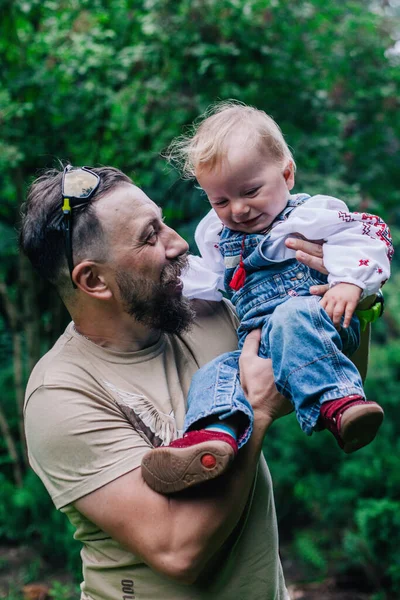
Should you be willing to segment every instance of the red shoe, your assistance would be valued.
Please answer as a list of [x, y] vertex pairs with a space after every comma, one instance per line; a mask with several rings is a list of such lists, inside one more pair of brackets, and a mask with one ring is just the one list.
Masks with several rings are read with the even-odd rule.
[[369, 444], [375, 437], [384, 417], [384, 411], [376, 402], [370, 401], [366, 401], [363, 397], [356, 395], [351, 395], [346, 397], [322, 403], [320, 416], [321, 422], [336, 438], [340, 447], [347, 453], [351, 453]]
[[150, 451], [143, 457], [141, 465], [143, 478], [152, 489], [160, 493], [168, 494], [173, 493], [215, 478], [223, 473], [228, 467], [237, 453], [238, 447], [233, 437], [217, 431], [200, 430], [187, 432], [183, 437], [172, 442], [169, 446], [157, 448]]

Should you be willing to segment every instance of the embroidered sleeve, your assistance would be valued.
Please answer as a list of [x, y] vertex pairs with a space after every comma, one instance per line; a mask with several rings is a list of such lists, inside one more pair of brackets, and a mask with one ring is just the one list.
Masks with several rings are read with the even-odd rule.
[[183, 274], [182, 279], [184, 285], [183, 292], [185, 297], [219, 301], [223, 298], [220, 290], [224, 290], [224, 264], [222, 256], [219, 250], [219, 236], [223, 226], [213, 208], [200, 222], [196, 228], [195, 237], [195, 241], [202, 257], [189, 256], [189, 269]]
[[274, 229], [274, 234], [278, 233], [277, 229], [284, 228], [286, 236], [296, 232], [310, 240], [321, 240], [325, 241], [323, 248], [324, 264], [329, 273], [328, 282], [332, 285], [341, 282], [347, 282], [359, 286], [363, 291], [363, 297], [377, 292], [390, 275], [390, 262], [394, 252], [389, 228], [380, 217], [366, 213], [350, 212], [344, 202], [332, 197], [319, 195], [311, 198], [304, 204], [294, 210], [287, 221]]

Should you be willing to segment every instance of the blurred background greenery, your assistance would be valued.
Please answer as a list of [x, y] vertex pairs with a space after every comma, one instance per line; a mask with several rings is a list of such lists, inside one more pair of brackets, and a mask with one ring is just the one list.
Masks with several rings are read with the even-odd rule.
[[[17, 251], [16, 228], [27, 185], [38, 172], [62, 159], [77, 165], [113, 165], [128, 173], [163, 208], [169, 224], [176, 227], [191, 244], [195, 225], [209, 207], [192, 182], [181, 181], [159, 153], [214, 100], [235, 98], [269, 112], [280, 125], [299, 165], [295, 192], [323, 193], [342, 197], [353, 209], [379, 213], [390, 225], [395, 244], [400, 237], [399, 207], [400, 169], [400, 0], [119, 0], [0, 0], [0, 357], [0, 433], [0, 533], [2, 547], [29, 546], [53, 568], [63, 566], [79, 580], [79, 549], [63, 516], [56, 512], [36, 476], [28, 468], [21, 424], [24, 387], [32, 366], [56, 339], [68, 319], [56, 295], [37, 278]], [[274, 425], [265, 442], [265, 452], [274, 480], [284, 564], [297, 565], [301, 578], [349, 580], [376, 600], [400, 598], [400, 402], [400, 313], [398, 255], [394, 255], [392, 278], [385, 287], [386, 309], [383, 319], [373, 327], [372, 351], [366, 389], [369, 398], [381, 402], [387, 416], [377, 441], [353, 456], [345, 456], [326, 432], [305, 438], [292, 416]], [[29, 565], [24, 582], [37, 578], [41, 568]], [[9, 568], [7, 557], [0, 560], [0, 574]], [[63, 599], [66, 590], [52, 594]]]

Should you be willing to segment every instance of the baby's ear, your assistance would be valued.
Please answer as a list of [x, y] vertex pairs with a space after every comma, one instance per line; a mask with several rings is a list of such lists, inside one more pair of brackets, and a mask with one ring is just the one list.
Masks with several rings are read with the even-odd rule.
[[294, 165], [292, 161], [289, 161], [283, 172], [283, 175], [287, 186], [289, 191], [293, 188], [295, 181], [295, 174]]

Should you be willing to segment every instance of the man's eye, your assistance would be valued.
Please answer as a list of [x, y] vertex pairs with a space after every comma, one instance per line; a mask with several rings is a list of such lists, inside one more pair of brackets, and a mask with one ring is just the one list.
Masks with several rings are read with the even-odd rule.
[[158, 232], [154, 229], [147, 235], [146, 239], [146, 243], [153, 243], [157, 240], [158, 234]]

